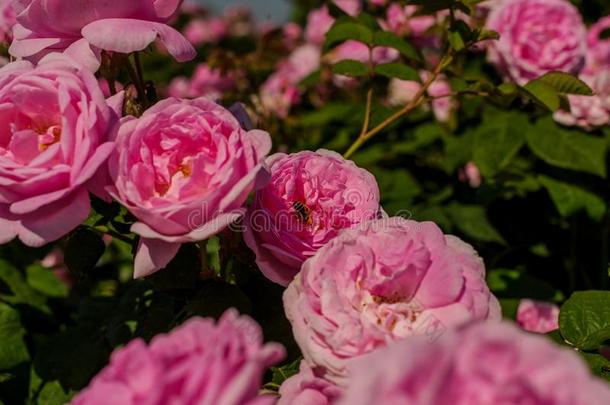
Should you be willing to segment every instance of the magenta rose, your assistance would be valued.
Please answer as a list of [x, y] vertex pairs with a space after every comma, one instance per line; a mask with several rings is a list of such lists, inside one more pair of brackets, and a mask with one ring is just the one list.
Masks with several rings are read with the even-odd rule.
[[516, 320], [519, 326], [525, 330], [531, 332], [544, 334], [559, 329], [559, 314], [560, 310], [558, 306], [550, 303], [526, 299], [522, 299], [518, 307]]
[[526, 333], [508, 323], [474, 323], [446, 333], [437, 342], [431, 342], [423, 336], [397, 343], [368, 355], [354, 360], [350, 366], [352, 375], [346, 395], [337, 404], [344, 405], [397, 404], [437, 405], [604, 405], [610, 403], [610, 388], [603, 382], [592, 376], [587, 366], [574, 351], [556, 346], [549, 338]]
[[182, 243], [204, 240], [219, 232], [243, 215], [245, 201], [258, 182], [265, 182], [268, 176], [264, 161], [271, 147], [270, 137], [266, 132], [257, 130], [245, 131], [229, 111], [217, 104], [204, 98], [191, 100], [169, 99], [161, 101], [144, 113], [140, 118], [128, 117], [123, 119], [117, 140], [117, 151], [109, 161], [110, 174], [114, 183], [109, 191], [140, 221], [132, 226], [132, 231], [142, 236], [135, 260], [134, 277], [143, 277], [166, 266], [175, 255]]
[[117, 350], [112, 354], [110, 362], [72, 402], [73, 405], [95, 405], [118, 404], [124, 405], [205, 404], [248, 405], [271, 405], [276, 401], [275, 397], [258, 395], [265, 370], [275, 364], [284, 357], [284, 350], [281, 345], [273, 343], [264, 344], [260, 327], [249, 317], [239, 316], [235, 310], [228, 310], [216, 324], [213, 319], [193, 318], [167, 335], [157, 335], [148, 346], [142, 339], [132, 340], [126, 347]]
[[284, 381], [279, 390], [280, 398], [277, 405], [329, 405], [333, 404], [339, 399], [342, 394], [342, 389], [336, 385], [316, 375], [315, 371], [310, 368], [305, 361], [301, 361], [300, 368], [298, 373]]
[[177, 61], [186, 61], [194, 58], [196, 53], [191, 44], [177, 31], [167, 24], [183, 0], [108, 0], [102, 1], [80, 0], [16, 0], [14, 4], [18, 11], [17, 24], [14, 29], [15, 36], [9, 52], [16, 57], [37, 59], [42, 55], [51, 51], [66, 51], [74, 59], [95, 71], [99, 66], [99, 51], [103, 50], [122, 53], [130, 53], [144, 50], [158, 38]]
[[114, 148], [112, 132], [116, 129], [122, 104], [122, 94], [106, 102], [96, 79], [91, 72], [77, 68], [71, 62], [60, 55], [49, 55], [36, 67], [25, 61], [10, 63], [0, 70], [0, 243], [6, 243], [17, 237], [27, 245], [37, 247], [61, 238], [86, 220], [90, 211], [89, 190], [104, 197], [101, 170]]
[[446, 236], [433, 222], [420, 223], [396, 217], [368, 222], [354, 229], [345, 229], [304, 263], [301, 271], [283, 294], [286, 314], [292, 325], [294, 335], [306, 361], [313, 368], [324, 371], [324, 378], [340, 384], [348, 377], [347, 361], [398, 340], [415, 335], [425, 335], [433, 341], [448, 328], [473, 319], [500, 319], [499, 303], [486, 286], [484, 264], [473, 248], [454, 236]]
[[380, 214], [379, 190], [373, 175], [335, 152], [323, 150], [317, 152], [305, 151], [290, 155], [278, 153], [272, 156], [267, 161], [271, 170], [271, 180], [268, 185], [257, 193], [246, 218], [245, 242], [255, 252], [257, 264], [266, 277], [286, 287], [299, 271], [303, 262], [313, 255], [342, 229], [355, 226], [363, 221], [378, 218]]
[[568, 0], [512, 0], [499, 2], [492, 10], [487, 21], [487, 28], [496, 31], [501, 35], [499, 41], [489, 41], [488, 55], [490, 60], [507, 78], [521, 85], [550, 71], [561, 71], [574, 74], [578, 73], [584, 64], [586, 51], [586, 30], [578, 10]]

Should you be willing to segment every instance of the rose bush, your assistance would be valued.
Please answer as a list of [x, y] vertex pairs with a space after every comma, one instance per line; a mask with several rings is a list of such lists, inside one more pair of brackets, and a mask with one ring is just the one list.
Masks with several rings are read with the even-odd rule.
[[448, 0], [436, 1], [360, 0], [290, 1], [292, 20], [259, 19], [269, 2], [227, 7], [219, 13], [182, 0], [0, 0], [0, 67], [0, 112], [0, 404], [184, 403], [310, 405], [358, 403], [553, 405], [608, 403], [610, 373], [608, 330], [610, 323], [610, 189], [608, 185], [610, 42], [610, 5], [600, 0]]

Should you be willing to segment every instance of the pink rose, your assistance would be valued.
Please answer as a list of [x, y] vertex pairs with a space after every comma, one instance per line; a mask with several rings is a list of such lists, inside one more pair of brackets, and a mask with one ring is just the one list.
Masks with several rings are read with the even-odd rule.
[[587, 67], [589, 70], [596, 71], [601, 67], [610, 68], [610, 39], [606, 38], [601, 38], [601, 34], [606, 30], [610, 28], [610, 16], [607, 16], [600, 19], [600, 20], [590, 27], [587, 36]]
[[109, 191], [140, 221], [132, 226], [132, 231], [141, 236], [134, 266], [134, 277], [146, 276], [166, 266], [175, 255], [182, 243], [204, 240], [219, 232], [244, 214], [243, 204], [258, 182], [266, 180], [267, 173], [263, 162], [272, 145], [268, 133], [258, 130], [244, 131], [228, 110], [206, 99], [182, 100], [172, 98], [160, 102], [145, 112], [140, 118], [128, 117], [123, 119], [117, 140], [117, 150], [109, 161], [110, 174], [115, 184]]
[[144, 50], [157, 39], [161, 41], [171, 55], [179, 61], [192, 60], [197, 55], [191, 44], [177, 31], [166, 24], [180, 5], [181, 0], [108, 0], [102, 1], [80, 0], [19, 0], [15, 3], [21, 5], [14, 30], [15, 37], [9, 51], [14, 57], [37, 59], [42, 55], [52, 51], [65, 51], [76, 60], [93, 70], [99, 69], [99, 54], [101, 50], [123, 53], [130, 53]]
[[485, 282], [485, 270], [483, 262], [471, 246], [452, 236], [445, 235], [433, 222], [420, 223], [395, 217], [365, 223], [356, 228], [344, 230], [304, 263], [300, 272], [284, 293], [284, 303], [286, 314], [292, 325], [294, 336], [308, 364], [324, 371], [324, 378], [342, 385], [348, 377], [347, 361], [393, 342], [414, 335], [424, 335], [433, 341], [448, 328], [473, 319], [500, 320], [500, 308], [497, 300], [490, 292]]
[[430, 15], [414, 16], [418, 9], [418, 7], [413, 5], [403, 6], [398, 3], [391, 3], [387, 10], [386, 20], [382, 25], [386, 30], [391, 31], [401, 36], [408, 35], [412, 36], [416, 38], [420, 38], [432, 27], [437, 23], [437, 17]]
[[468, 162], [459, 172], [459, 179], [460, 181], [468, 183], [471, 188], [476, 188], [480, 187], [482, 183], [482, 179], [480, 171], [476, 164], [473, 162]]
[[244, 238], [249, 247], [255, 252], [257, 264], [266, 277], [286, 287], [299, 271], [303, 262], [313, 255], [342, 229], [355, 226], [366, 220], [378, 218], [380, 213], [379, 198], [379, 190], [373, 175], [333, 151], [321, 150], [316, 152], [305, 151], [290, 155], [278, 153], [270, 157], [267, 161], [271, 170], [271, 180], [267, 187], [258, 192], [246, 218], [246, 231]]
[[490, 41], [488, 51], [489, 60], [509, 79], [521, 85], [550, 71], [560, 71], [577, 74], [583, 66], [586, 52], [586, 30], [578, 10], [566, 0], [513, 0], [500, 2], [491, 12], [487, 21], [487, 28], [498, 32], [501, 36], [498, 41]]
[[196, 68], [190, 80], [184, 77], [177, 77], [171, 81], [168, 92], [171, 97], [182, 98], [190, 98], [205, 97], [211, 100], [217, 100], [223, 97], [224, 93], [232, 91], [235, 87], [235, 82], [234, 77], [230, 74], [223, 74], [220, 69], [212, 68], [205, 64], [199, 64]]
[[[440, 122], [445, 122], [449, 121], [452, 111], [456, 109], [456, 102], [452, 96], [452, 90], [448, 82], [444, 76], [439, 76], [428, 88], [427, 94], [433, 98], [430, 103], [436, 119]], [[388, 89], [388, 101], [391, 106], [403, 106], [410, 102], [421, 88], [421, 83], [414, 81], [405, 81], [398, 79], [391, 79]], [[422, 81], [428, 80], [430, 73], [423, 70], [420, 74]]]
[[559, 329], [559, 307], [553, 304], [544, 302], [523, 299], [520, 303], [517, 312], [517, 322], [519, 326], [525, 330], [530, 332], [546, 334], [547, 333]]
[[128, 345], [115, 351], [111, 357], [110, 362], [72, 402], [73, 405], [140, 404], [158, 405], [172, 404], [272, 405], [276, 399], [271, 396], [259, 396], [259, 390], [266, 368], [276, 363], [284, 357], [284, 349], [278, 344], [272, 343], [264, 344], [260, 327], [249, 317], [239, 316], [235, 310], [228, 310], [216, 324], [212, 319], [193, 318], [167, 335], [157, 335], [148, 346], [142, 339], [132, 340]]
[[334, 4], [347, 14], [353, 17], [357, 16], [361, 11], [362, 7], [361, 0], [333, 0]]
[[338, 404], [343, 405], [400, 404], [435, 405], [514, 405], [518, 404], [541, 405], [604, 405], [610, 403], [610, 388], [603, 382], [592, 376], [587, 366], [575, 351], [558, 347], [547, 338], [526, 333], [508, 323], [474, 323], [446, 333], [437, 342], [431, 342], [423, 336], [400, 342], [353, 361], [350, 368], [352, 375], [346, 395]]
[[276, 405], [332, 405], [339, 399], [342, 393], [342, 389], [334, 384], [316, 375], [314, 371], [308, 366], [306, 362], [302, 361], [300, 365], [300, 372], [283, 382], [279, 390], [280, 399]]
[[188, 23], [184, 29], [184, 34], [187, 40], [192, 44], [196, 46], [200, 46], [204, 44], [215, 43], [221, 40], [227, 35], [228, 31], [227, 25], [223, 19], [218, 17], [205, 19], [199, 18], [195, 19]]
[[569, 126], [578, 126], [586, 130], [591, 130], [598, 127], [610, 124], [610, 40], [600, 38], [600, 34], [606, 29], [610, 27], [610, 16], [599, 21], [590, 28], [587, 38], [587, 51], [586, 64], [580, 75], [580, 79], [586, 82], [595, 91], [593, 96], [568, 95], [570, 111], [560, 110], [555, 112], [554, 119], [561, 124]]
[[320, 46], [324, 43], [326, 34], [333, 24], [335, 20], [329, 13], [327, 6], [325, 5], [318, 9], [315, 9], [310, 12], [307, 18], [307, 24], [305, 30], [305, 37], [308, 43]]
[[4, 42], [7, 43], [12, 40], [12, 29], [16, 22], [16, 14], [12, 5], [12, 0], [0, 0], [0, 43]]
[[277, 71], [270, 76], [261, 87], [260, 92], [260, 99], [263, 110], [268, 114], [272, 113], [276, 115], [280, 118], [284, 118], [289, 114], [291, 107], [299, 103], [301, 96], [301, 92], [298, 87], [300, 82], [320, 67], [320, 51], [319, 47], [310, 44], [306, 44], [294, 50], [290, 55], [287, 60], [283, 61]]
[[91, 72], [76, 68], [70, 61], [60, 56], [50, 55], [36, 67], [27, 61], [13, 62], [0, 69], [0, 134], [0, 244], [6, 243], [17, 237], [27, 245], [37, 247], [61, 238], [86, 220], [90, 212], [89, 191], [95, 192], [102, 197], [104, 184], [100, 183], [100, 170], [114, 149], [112, 133], [118, 122], [118, 115], [122, 107], [122, 94], [106, 102], [97, 81]]

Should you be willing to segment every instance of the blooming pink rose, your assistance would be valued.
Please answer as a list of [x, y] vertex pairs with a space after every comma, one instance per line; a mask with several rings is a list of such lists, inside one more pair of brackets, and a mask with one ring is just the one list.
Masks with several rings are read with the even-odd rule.
[[10, 42], [12, 39], [12, 29], [16, 22], [16, 14], [12, 5], [12, 0], [0, 0], [0, 43], [5, 42]]
[[577, 74], [583, 66], [586, 52], [586, 30], [578, 10], [568, 0], [512, 0], [500, 2], [491, 12], [487, 21], [487, 28], [497, 31], [500, 35], [499, 41], [489, 41], [488, 57], [506, 77], [522, 85], [550, 71], [560, 71]]
[[335, 152], [323, 150], [317, 152], [305, 151], [290, 155], [278, 153], [270, 157], [267, 161], [271, 170], [271, 180], [267, 187], [258, 192], [246, 218], [246, 226], [245, 241], [255, 253], [258, 266], [267, 278], [284, 286], [288, 285], [301, 268], [302, 263], [313, 255], [342, 229], [355, 226], [366, 220], [379, 218], [380, 213], [379, 190], [373, 175]]
[[346, 395], [338, 404], [343, 405], [398, 404], [436, 405], [604, 405], [610, 403], [610, 389], [604, 382], [592, 376], [586, 364], [574, 351], [558, 347], [546, 337], [529, 334], [508, 323], [474, 323], [446, 333], [436, 342], [431, 342], [422, 336], [399, 342], [353, 361], [350, 368], [352, 375]]
[[205, 19], [199, 18], [195, 19], [188, 23], [184, 29], [184, 34], [187, 40], [192, 44], [196, 46], [212, 43], [216, 43], [221, 40], [227, 35], [228, 31], [227, 25], [223, 19], [218, 17]]
[[51, 51], [65, 51], [76, 60], [95, 71], [99, 66], [99, 51], [103, 50], [122, 53], [130, 53], [144, 50], [157, 39], [163, 43], [170, 54], [180, 61], [192, 60], [196, 54], [191, 44], [177, 31], [166, 24], [180, 5], [181, 0], [108, 0], [102, 1], [80, 0], [16, 0], [20, 7], [14, 32], [15, 37], [9, 51], [15, 57], [38, 59], [42, 55]]
[[177, 77], [171, 81], [168, 92], [171, 97], [182, 98], [190, 98], [205, 97], [211, 100], [217, 100], [223, 97], [224, 93], [232, 91], [235, 87], [235, 82], [234, 77], [230, 74], [223, 74], [220, 69], [212, 68], [205, 64], [199, 64], [195, 70], [190, 80], [184, 77]]
[[329, 13], [327, 6], [325, 5], [318, 9], [315, 9], [310, 12], [307, 18], [307, 24], [305, 30], [305, 37], [307, 42], [316, 45], [322, 45], [325, 40], [325, 35], [332, 26], [335, 20]]
[[68, 233], [86, 220], [90, 211], [89, 190], [103, 196], [103, 185], [99, 181], [98, 174], [114, 148], [111, 132], [115, 129], [122, 106], [122, 94], [107, 102], [102, 94], [97, 81], [91, 72], [76, 68], [70, 61], [61, 56], [49, 55], [36, 67], [25, 61], [9, 63], [0, 70], [0, 244], [8, 242], [17, 236], [27, 245], [37, 247], [58, 239]]
[[559, 307], [550, 303], [523, 299], [520, 303], [517, 312], [517, 323], [526, 331], [545, 334], [546, 333], [559, 329]]
[[433, 222], [420, 223], [396, 217], [364, 223], [357, 228], [344, 230], [304, 263], [300, 272], [284, 293], [284, 303], [286, 314], [292, 325], [294, 335], [306, 361], [313, 368], [324, 370], [324, 378], [342, 385], [348, 376], [347, 361], [398, 340], [415, 335], [425, 335], [433, 341], [448, 328], [473, 319], [500, 319], [500, 308], [497, 300], [490, 292], [485, 282], [485, 270], [483, 262], [472, 247], [456, 237], [445, 235]]
[[265, 181], [268, 175], [263, 162], [271, 147], [271, 141], [267, 132], [256, 130], [244, 131], [229, 111], [208, 99], [181, 100], [171, 98], [160, 102], [145, 112], [140, 118], [128, 117], [123, 119], [117, 140], [117, 150], [109, 161], [110, 174], [115, 184], [108, 190], [140, 221], [132, 226], [132, 231], [142, 236], [135, 260], [134, 277], [146, 276], [166, 266], [175, 255], [182, 243], [204, 240], [219, 232], [244, 214], [243, 204], [258, 182]]
[[111, 357], [110, 362], [72, 402], [73, 405], [95, 405], [118, 404], [122, 405], [209, 404], [244, 405], [272, 405], [276, 399], [271, 396], [259, 396], [259, 390], [266, 368], [276, 363], [284, 357], [284, 351], [281, 345], [273, 343], [264, 344], [260, 327], [249, 317], [239, 316], [235, 310], [228, 310], [216, 324], [211, 318], [193, 318], [167, 335], [157, 335], [148, 346], [142, 339], [132, 340], [128, 345], [115, 351]]
[[280, 399], [276, 405], [332, 405], [339, 399], [342, 393], [342, 389], [334, 384], [316, 375], [314, 371], [308, 366], [306, 362], [302, 361], [300, 365], [300, 372], [283, 382], [279, 390]]

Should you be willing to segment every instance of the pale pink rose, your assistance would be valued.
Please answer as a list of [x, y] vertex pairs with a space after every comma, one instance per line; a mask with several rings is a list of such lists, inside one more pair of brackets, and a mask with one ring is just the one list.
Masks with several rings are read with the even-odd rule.
[[482, 260], [470, 245], [453, 236], [445, 235], [433, 222], [420, 223], [395, 217], [364, 223], [353, 229], [344, 230], [304, 263], [300, 272], [284, 293], [284, 306], [296, 340], [307, 363], [325, 378], [341, 385], [349, 379], [348, 360], [362, 355], [395, 341], [418, 335], [425, 335], [427, 339], [433, 340], [450, 328], [470, 320], [500, 320], [500, 308], [497, 300], [490, 292], [485, 282], [485, 268]]
[[471, 188], [477, 188], [481, 186], [482, 182], [481, 174], [479, 169], [474, 162], [468, 162], [459, 172], [458, 176], [460, 181], [468, 183]]
[[299, 89], [299, 83], [309, 75], [317, 70], [320, 66], [320, 48], [314, 45], [306, 44], [294, 50], [287, 59], [281, 63], [277, 71], [270, 76], [261, 87], [260, 92], [260, 97], [263, 110], [268, 114], [274, 114], [280, 118], [284, 118], [289, 114], [291, 107], [299, 103], [301, 96], [301, 92]]
[[18, 0], [19, 5], [17, 23], [14, 28], [14, 39], [9, 50], [11, 54], [16, 57], [37, 60], [40, 56], [53, 51], [65, 51], [72, 57], [83, 65], [93, 70], [99, 68], [100, 50], [124, 53], [130, 53], [144, 50], [157, 39], [161, 41], [171, 55], [179, 61], [185, 61], [193, 59], [196, 53], [193, 47], [179, 32], [166, 24], [180, 6], [181, 0], [108, 0], [102, 1], [80, 0]]
[[531, 332], [546, 334], [547, 333], [559, 329], [559, 313], [560, 311], [558, 306], [550, 303], [525, 299], [520, 302], [517, 312], [517, 316], [516, 320], [519, 326], [525, 330]]
[[212, 68], [205, 64], [199, 64], [196, 68], [190, 80], [184, 77], [178, 77], [172, 80], [169, 87], [168, 92], [171, 97], [182, 98], [190, 98], [205, 97], [211, 100], [217, 100], [222, 98], [224, 94], [233, 90], [236, 84], [233, 75], [229, 74], [224, 74], [218, 69]]
[[506, 78], [522, 85], [550, 71], [560, 71], [577, 74], [584, 65], [586, 50], [586, 30], [579, 12], [568, 0], [513, 0], [501, 2], [492, 9], [487, 21], [487, 28], [498, 32], [501, 36], [499, 41], [489, 41], [488, 52], [489, 59]]
[[86, 220], [90, 211], [89, 190], [104, 198], [101, 172], [108, 157], [114, 149], [113, 133], [116, 128], [122, 105], [122, 94], [106, 102], [97, 81], [91, 72], [75, 67], [71, 61], [59, 55], [49, 55], [36, 67], [27, 61], [13, 62], [0, 69], [0, 191], [0, 244], [8, 242], [17, 237], [28, 246], [38, 247], [61, 238]]
[[271, 140], [266, 132], [257, 130], [245, 131], [229, 111], [217, 104], [204, 98], [185, 100], [171, 98], [162, 101], [146, 111], [140, 118], [129, 117], [123, 118], [117, 141], [117, 150], [109, 160], [110, 174], [114, 184], [108, 191], [140, 221], [132, 226], [132, 231], [141, 237], [134, 263], [134, 276], [138, 278], [148, 275], [166, 266], [175, 255], [182, 243], [204, 240], [221, 231], [243, 215], [245, 211], [243, 205], [249, 193], [269, 176], [263, 162], [271, 147]]
[[610, 124], [610, 40], [599, 38], [602, 31], [610, 27], [610, 16], [599, 21], [590, 28], [587, 38], [587, 51], [586, 64], [580, 75], [580, 79], [587, 83], [594, 92], [594, 96], [586, 96], [568, 95], [570, 111], [560, 110], [555, 112], [554, 119], [561, 124], [569, 126], [578, 126], [586, 130], [591, 130], [598, 127]]
[[300, 372], [283, 382], [279, 390], [280, 398], [277, 405], [332, 405], [339, 399], [342, 394], [342, 389], [336, 385], [316, 375], [314, 370], [309, 367], [306, 362], [302, 361], [300, 365]]
[[12, 29], [16, 22], [16, 14], [14, 9], [12, 5], [12, 0], [0, 0], [0, 43], [9, 43], [12, 39]]
[[118, 404], [122, 405], [209, 404], [244, 405], [272, 405], [277, 399], [271, 396], [258, 395], [265, 371], [268, 367], [275, 364], [284, 357], [284, 349], [279, 344], [271, 343], [264, 344], [260, 327], [249, 317], [239, 316], [235, 310], [228, 310], [216, 324], [211, 318], [193, 318], [170, 333], [154, 337], [148, 346], [142, 339], [134, 339], [123, 348], [117, 349], [112, 355], [109, 363], [71, 403], [75, 405], [97, 405]]
[[587, 66], [585, 70], [589, 70], [593, 72], [600, 70], [600, 68], [610, 68], [610, 39], [606, 38], [604, 39], [600, 37], [605, 30], [610, 29], [610, 16], [607, 16], [600, 19], [600, 20], [590, 27], [587, 36]]
[[353, 375], [345, 396], [338, 404], [342, 405], [399, 404], [438, 405], [602, 405], [610, 403], [610, 389], [607, 384], [592, 375], [587, 365], [577, 353], [570, 349], [558, 347], [548, 338], [527, 333], [508, 323], [473, 323], [446, 333], [435, 342], [431, 342], [423, 336], [399, 342], [353, 361], [350, 368]]
[[[434, 99], [431, 102], [432, 111], [439, 122], [447, 122], [450, 118], [451, 112], [457, 108], [455, 99], [451, 97], [452, 91], [448, 82], [444, 76], [439, 76], [429, 87], [426, 94]], [[406, 81], [398, 79], [392, 79], [389, 84], [388, 91], [388, 103], [392, 106], [403, 106], [410, 102], [421, 88], [421, 83], [414, 81]], [[426, 81], [430, 77], [430, 72], [422, 71], [420, 75], [422, 81]]]
[[256, 255], [256, 262], [265, 276], [276, 283], [287, 286], [299, 271], [303, 262], [313, 255], [342, 229], [356, 226], [366, 220], [378, 218], [380, 214], [379, 191], [375, 178], [367, 171], [358, 167], [335, 152], [319, 149], [317, 152], [305, 151], [290, 155], [278, 153], [270, 157], [267, 161], [271, 171], [271, 180], [268, 185], [257, 193], [246, 218], [246, 232], [244, 236], [246, 242]]
[[196, 46], [200, 46], [206, 44], [213, 44], [218, 42], [226, 36], [228, 32], [228, 28], [224, 20], [218, 17], [204, 19], [200, 18], [195, 19], [188, 23], [184, 29], [184, 35], [190, 43]]
[[325, 35], [332, 26], [335, 20], [329, 13], [327, 6], [325, 5], [320, 8], [311, 10], [307, 18], [307, 24], [305, 30], [305, 37], [307, 42], [316, 45], [322, 45], [325, 40]]

